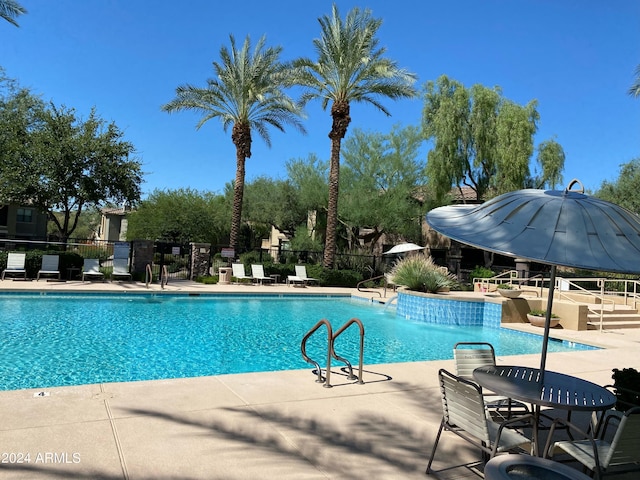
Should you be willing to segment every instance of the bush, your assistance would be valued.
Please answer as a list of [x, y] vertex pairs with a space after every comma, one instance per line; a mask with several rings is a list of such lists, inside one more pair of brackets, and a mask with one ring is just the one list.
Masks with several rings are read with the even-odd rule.
[[391, 271], [391, 280], [397, 285], [402, 285], [406, 287], [410, 290], [429, 293], [434, 293], [445, 288], [455, 288], [459, 285], [455, 276], [444, 271], [442, 267], [436, 265], [430, 256], [420, 255], [412, 255], [397, 262]]
[[363, 278], [360, 273], [352, 270], [345, 270], [325, 269], [321, 266], [317, 265], [307, 266], [307, 275], [313, 278], [317, 278], [321, 286], [347, 287], [354, 288]]
[[623, 411], [635, 406], [640, 406], [640, 372], [639, 372], [633, 368], [625, 368], [621, 370], [617, 369], [613, 369], [613, 373], [612, 377], [614, 381], [615, 393], [617, 400], [616, 409]]
[[475, 278], [490, 278], [495, 276], [496, 274], [495, 272], [487, 268], [479, 266], [476, 265], [474, 269], [471, 271], [470, 276], [471, 281]]

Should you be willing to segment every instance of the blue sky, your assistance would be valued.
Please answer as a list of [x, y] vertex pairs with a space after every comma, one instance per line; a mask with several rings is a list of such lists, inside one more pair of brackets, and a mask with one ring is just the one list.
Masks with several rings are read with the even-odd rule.
[[[18, 18], [20, 29], [5, 22], [0, 23], [0, 62], [8, 76], [57, 104], [75, 108], [84, 118], [94, 105], [102, 119], [115, 122], [136, 147], [145, 172], [143, 190], [188, 188], [219, 193], [235, 176], [235, 147], [216, 119], [195, 130], [199, 115], [187, 111], [170, 115], [160, 110], [161, 105], [173, 99], [176, 86], [186, 83], [204, 86], [222, 45], [228, 45], [231, 33], [240, 44], [248, 33], [254, 42], [266, 34], [268, 45], [281, 45], [285, 61], [301, 56], [315, 57], [311, 40], [319, 36], [318, 17], [330, 13], [332, 1], [287, 0], [228, 2], [216, 0], [192, 0], [181, 2], [162, 0], [19, 0], [29, 13]], [[620, 165], [640, 156], [640, 100], [626, 95], [640, 60], [640, 2], [623, 0], [500, 0], [461, 0], [449, 2], [390, 0], [336, 1], [343, 16], [352, 7], [370, 8], [375, 16], [384, 20], [378, 36], [389, 57], [418, 76], [418, 88], [444, 74], [467, 85], [501, 86], [504, 96], [523, 105], [536, 98], [541, 118], [535, 144], [554, 137], [563, 147], [566, 154], [564, 184], [577, 177], [587, 189], [596, 190], [603, 180], [616, 180]], [[285, 133], [271, 131], [272, 149], [254, 134], [253, 153], [246, 166], [246, 181], [265, 175], [274, 178], [286, 178], [285, 162], [292, 158], [307, 158], [310, 153], [329, 159], [331, 117], [315, 103], [307, 108], [306, 137], [291, 128]], [[392, 116], [388, 117], [369, 106], [353, 105], [351, 128], [388, 133], [394, 124], [419, 125], [423, 100], [383, 101]]]

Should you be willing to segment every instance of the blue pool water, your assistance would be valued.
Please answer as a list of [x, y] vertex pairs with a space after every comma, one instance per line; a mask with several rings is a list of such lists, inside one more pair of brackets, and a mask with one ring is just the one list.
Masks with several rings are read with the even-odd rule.
[[[311, 368], [301, 357], [300, 342], [305, 333], [322, 318], [328, 319], [336, 330], [353, 317], [359, 318], [365, 325], [364, 365], [452, 358], [452, 346], [459, 341], [487, 341], [493, 343], [499, 356], [541, 352], [541, 337], [497, 328], [441, 326], [416, 323], [395, 316], [395, 309], [346, 297], [214, 296], [125, 294], [0, 294], [0, 389], [5, 390], [82, 384], [200, 376], [236, 373]], [[359, 340], [358, 327], [354, 325], [336, 340], [336, 352], [357, 365]], [[307, 353], [322, 364], [326, 361], [326, 329], [322, 328], [308, 342]], [[594, 348], [552, 340], [548, 352]]]

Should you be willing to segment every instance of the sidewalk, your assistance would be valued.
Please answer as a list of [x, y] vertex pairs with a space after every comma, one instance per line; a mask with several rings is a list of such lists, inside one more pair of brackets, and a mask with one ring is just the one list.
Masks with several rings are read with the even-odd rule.
[[[240, 479], [374, 479], [425, 478], [424, 471], [442, 413], [436, 375], [439, 368], [453, 369], [453, 360], [365, 366], [364, 385], [351, 383], [338, 369], [332, 370], [332, 388], [323, 388], [309, 368], [304, 370], [95, 385], [0, 392], [0, 478], [5, 479]], [[608, 347], [604, 350], [548, 354], [547, 368], [576, 376], [604, 385], [610, 383], [612, 368], [638, 367], [639, 331], [619, 330], [608, 334], [594, 331], [564, 333], [568, 339]], [[444, 433], [433, 465], [436, 470], [447, 469], [434, 478], [479, 478], [475, 470], [460, 465], [480, 460], [478, 451], [454, 435]], [[0, 289], [18, 289], [140, 291], [147, 291], [143, 284], [86, 284], [4, 281]], [[167, 286], [166, 291], [233, 292], [278, 292], [295, 290], [285, 286], [208, 286], [176, 282]], [[498, 358], [501, 364], [539, 365], [538, 354]], [[307, 287], [295, 293], [350, 293], [354, 290]]]

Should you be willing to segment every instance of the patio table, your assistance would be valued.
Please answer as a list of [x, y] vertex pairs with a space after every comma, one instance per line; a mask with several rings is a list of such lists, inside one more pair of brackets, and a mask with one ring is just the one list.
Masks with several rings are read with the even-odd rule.
[[556, 372], [521, 366], [485, 366], [474, 369], [473, 376], [478, 384], [500, 395], [532, 404], [536, 420], [534, 424], [534, 445], [537, 449], [538, 425], [542, 406], [567, 410], [569, 418], [572, 411], [604, 411], [613, 407], [617, 401], [614, 394], [605, 388], [596, 384], [583, 379]]

